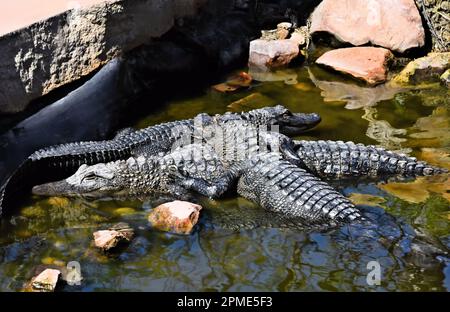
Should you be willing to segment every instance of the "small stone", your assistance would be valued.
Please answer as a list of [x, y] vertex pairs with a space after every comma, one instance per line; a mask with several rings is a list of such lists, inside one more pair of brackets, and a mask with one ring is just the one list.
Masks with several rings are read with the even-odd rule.
[[125, 242], [130, 242], [134, 235], [133, 229], [129, 227], [126, 223], [120, 223], [107, 230], [101, 230], [93, 233], [95, 246], [105, 251], [107, 251], [115, 247], [120, 243]]
[[295, 41], [287, 39], [267, 41], [267, 40], [258, 39], [250, 42], [249, 63], [249, 67], [256, 67], [265, 70], [279, 68], [288, 65], [299, 53], [299, 46]]
[[291, 35], [289, 39], [295, 42], [300, 46], [305, 46], [307, 42], [308, 35], [308, 31], [306, 26], [302, 26], [302, 27], [295, 29], [295, 30]]
[[59, 270], [53, 269], [45, 269], [45, 270], [35, 277], [31, 283], [32, 290], [36, 291], [47, 292], [52, 292], [55, 290], [59, 277], [61, 273]]
[[211, 87], [215, 90], [223, 93], [232, 92], [237, 90], [241, 88], [244, 88], [249, 87], [252, 81], [252, 76], [245, 72], [241, 72], [228, 78], [226, 82], [214, 85]]
[[427, 56], [416, 59], [410, 62], [398, 75], [393, 78], [393, 81], [400, 84], [417, 83], [428, 80], [435, 80], [439, 79], [441, 75], [443, 75], [446, 70], [450, 68], [450, 52], [446, 52], [442, 53], [429, 53]]
[[292, 24], [288, 22], [282, 22], [277, 25], [277, 39], [286, 39], [289, 35], [291, 27], [292, 29]]
[[279, 39], [278, 34], [278, 30], [276, 29], [272, 29], [274, 30], [261, 30], [261, 35], [260, 39], [268, 41], [273, 40], [277, 40]]
[[282, 22], [277, 25], [277, 29], [283, 29], [290, 30], [292, 27], [292, 23], [288, 22]]
[[150, 213], [148, 219], [152, 226], [153, 227], [159, 230], [179, 234], [190, 234], [198, 221], [200, 212], [200, 210], [203, 208], [199, 205], [184, 201], [178, 201], [178, 200], [163, 204], [153, 209]]
[[260, 93], [254, 93], [245, 97], [233, 102], [226, 107], [230, 108], [233, 112], [239, 112], [246, 111], [263, 107], [276, 105], [276, 101]]
[[384, 82], [387, 77], [387, 66], [389, 61], [393, 56], [389, 50], [383, 48], [367, 47], [354, 47], [352, 48], [345, 48], [328, 51], [315, 61], [316, 63], [322, 65], [333, 68], [334, 70], [348, 74], [356, 78], [364, 80], [371, 85], [375, 85]]

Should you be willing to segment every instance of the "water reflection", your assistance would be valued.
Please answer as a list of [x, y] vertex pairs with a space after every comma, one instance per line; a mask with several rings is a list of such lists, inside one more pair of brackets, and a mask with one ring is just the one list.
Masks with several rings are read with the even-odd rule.
[[345, 108], [348, 109], [357, 109], [365, 107], [371, 107], [376, 105], [381, 101], [393, 99], [396, 94], [407, 91], [407, 88], [388, 83], [383, 84], [373, 87], [367, 87], [359, 85], [355, 83], [338, 81], [334, 81], [320, 80], [314, 75], [312, 70], [308, 68], [309, 77], [316, 86], [321, 89], [321, 94], [325, 102], [334, 101], [342, 101], [346, 103]]
[[368, 127], [366, 133], [368, 137], [373, 139], [376, 141], [382, 146], [393, 151], [406, 154], [411, 152], [411, 148], [402, 148], [402, 144], [408, 140], [397, 136], [403, 136], [407, 133], [406, 129], [397, 129], [391, 126], [389, 122], [385, 120], [378, 120], [377, 118], [378, 110], [374, 107], [363, 107], [364, 113], [362, 118], [368, 121]]

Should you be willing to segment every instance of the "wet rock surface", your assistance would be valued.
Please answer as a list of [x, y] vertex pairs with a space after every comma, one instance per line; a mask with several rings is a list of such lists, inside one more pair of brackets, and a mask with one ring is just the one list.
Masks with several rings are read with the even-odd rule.
[[345, 48], [333, 50], [325, 53], [320, 58], [316, 60], [317, 64], [332, 68], [337, 71], [347, 74], [364, 81], [371, 85], [375, 85], [384, 82], [387, 77], [387, 69], [388, 63], [393, 56], [389, 50], [383, 48], [367, 47], [354, 47], [352, 48]]
[[250, 44], [249, 59], [249, 66], [258, 68], [262, 70], [274, 69], [286, 66], [299, 54], [299, 46], [295, 41], [287, 39], [277, 40], [268, 40], [259, 39], [253, 40]]
[[441, 81], [445, 86], [450, 87], [450, 69], [447, 69], [440, 77]]
[[361, 0], [324, 0], [314, 11], [311, 18], [311, 34], [315, 34], [321, 32], [327, 32], [333, 35], [339, 40], [357, 46], [369, 43], [390, 49], [394, 51], [403, 52], [409, 49], [423, 46], [425, 42], [425, 33], [423, 28], [420, 14], [413, 0], [375, 0], [371, 1]]
[[191, 234], [195, 225], [198, 221], [202, 207], [199, 205], [184, 201], [175, 201], [171, 202], [165, 203], [153, 209], [150, 213], [148, 219], [153, 228], [163, 231], [179, 234]]
[[121, 243], [127, 243], [131, 241], [134, 236], [134, 229], [130, 228], [128, 224], [124, 223], [119, 223], [106, 230], [101, 230], [93, 233], [95, 246], [105, 251], [108, 251], [116, 247]]
[[55, 290], [59, 277], [61, 273], [59, 270], [53, 269], [46, 269], [43, 271], [31, 281], [31, 291], [44, 292], [52, 292]]
[[414, 84], [422, 81], [433, 80], [439, 81], [440, 76], [448, 69], [450, 68], [450, 52], [443, 53], [429, 53], [427, 56], [416, 59], [412, 61], [397, 75], [392, 79], [397, 83], [407, 84], [410, 83]]

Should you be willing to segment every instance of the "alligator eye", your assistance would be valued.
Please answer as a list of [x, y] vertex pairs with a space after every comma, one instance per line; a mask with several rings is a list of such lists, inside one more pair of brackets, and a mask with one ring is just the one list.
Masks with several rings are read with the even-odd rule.
[[94, 180], [97, 176], [93, 173], [88, 173], [88, 174], [84, 176], [83, 181], [86, 180], [91, 181], [89, 180]]
[[288, 117], [292, 116], [292, 113], [288, 111], [288, 112], [283, 113], [282, 117], [284, 118], [288, 118]]

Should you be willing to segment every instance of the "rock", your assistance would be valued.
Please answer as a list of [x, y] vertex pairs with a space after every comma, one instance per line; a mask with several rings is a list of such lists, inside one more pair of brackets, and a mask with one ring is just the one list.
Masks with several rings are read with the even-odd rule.
[[389, 61], [393, 56], [389, 50], [383, 48], [367, 47], [355, 47], [351, 48], [345, 48], [333, 50], [325, 53], [315, 61], [316, 63], [322, 65], [333, 68], [333, 69], [350, 75], [356, 78], [361, 79], [371, 85], [375, 85], [384, 82], [387, 77], [387, 65]]
[[277, 25], [277, 34], [278, 38], [276, 39], [286, 39], [289, 35], [291, 27], [292, 29], [292, 24], [288, 22], [282, 22]]
[[[112, 1], [100, 1], [96, 5], [67, 10], [65, 5], [57, 4], [62, 9], [39, 16], [33, 9], [33, 14], [22, 14], [23, 10], [13, 13], [20, 17], [16, 19], [24, 22], [30, 15], [35, 18], [15, 28], [6, 29], [12, 33], [0, 35], [0, 113], [14, 113], [23, 111], [32, 100], [79, 79], [97, 70], [113, 58], [150, 40], [161, 36], [171, 29], [177, 18], [194, 15], [207, 2], [203, 0], [185, 0], [163, 1], [146, 0], [136, 1], [116, 0]], [[0, 29], [4, 30], [8, 23], [3, 17]], [[60, 3], [67, 1], [51, 1]]]
[[127, 223], [120, 223], [112, 227], [107, 230], [101, 230], [93, 233], [95, 246], [105, 251], [107, 251], [115, 247], [120, 243], [126, 242], [130, 242], [134, 235], [133, 229], [129, 227]]
[[447, 69], [440, 77], [442, 83], [449, 88], [450, 88], [450, 69]]
[[267, 41], [267, 40], [258, 39], [250, 42], [249, 61], [249, 67], [256, 67], [264, 70], [271, 69], [279, 68], [288, 65], [294, 58], [298, 56], [299, 52], [299, 48], [297, 43], [289, 39]]
[[52, 292], [55, 290], [59, 277], [61, 273], [59, 270], [53, 269], [46, 269], [42, 272], [32, 280], [31, 285], [32, 291], [48, 292]]
[[306, 45], [309, 35], [308, 31], [307, 26], [301, 26], [303, 27], [296, 28], [292, 34], [291, 35], [289, 39], [297, 43], [301, 47]]
[[369, 43], [390, 49], [394, 51], [403, 52], [411, 48], [420, 47], [424, 45], [425, 41], [425, 33], [422, 24], [421, 17], [413, 0], [324, 0], [316, 8], [312, 14], [311, 19], [311, 34], [316, 34], [320, 32], [327, 32], [332, 34], [340, 41], [350, 43], [357, 46]]
[[227, 107], [231, 109], [231, 111], [238, 112], [246, 111], [263, 107], [276, 105], [276, 101], [260, 93], [253, 93], [245, 97], [235, 101], [228, 105]]
[[279, 40], [286, 39], [289, 35], [290, 31], [292, 27], [292, 24], [288, 22], [282, 22], [277, 25], [277, 29], [267, 30], [262, 30], [261, 33], [261, 39], [269, 41], [270, 40]]
[[199, 215], [202, 207], [199, 205], [184, 201], [175, 201], [165, 203], [153, 209], [149, 215], [148, 219], [152, 226], [158, 230], [170, 232], [178, 234], [190, 234], [198, 221]]
[[412, 61], [397, 75], [392, 80], [397, 83], [404, 84], [412, 83], [412, 84], [421, 82], [425, 80], [439, 80], [441, 75], [448, 69], [450, 68], [450, 52], [443, 53], [429, 53], [427, 56], [416, 59]]
[[137, 212], [134, 208], [128, 207], [122, 207], [114, 210], [114, 215], [117, 215], [122, 217], [132, 215], [137, 213]]
[[240, 72], [239, 74], [229, 77], [226, 82], [214, 85], [211, 87], [216, 91], [224, 93], [231, 92], [235, 91], [241, 88], [249, 87], [252, 81], [252, 76], [249, 74], [245, 72]]

